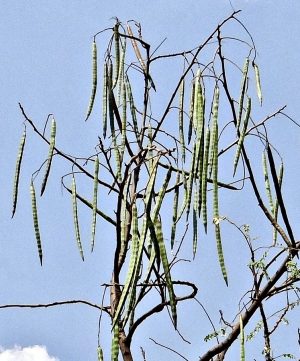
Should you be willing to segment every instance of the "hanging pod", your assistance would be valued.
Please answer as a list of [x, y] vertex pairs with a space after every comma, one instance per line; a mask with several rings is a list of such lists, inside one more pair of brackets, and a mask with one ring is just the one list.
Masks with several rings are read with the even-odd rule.
[[251, 111], [251, 99], [249, 96], [247, 100], [247, 105], [245, 117], [243, 123], [243, 127], [240, 133], [240, 134], [237, 146], [236, 151], [234, 162], [234, 167], [233, 176], [235, 176], [236, 171], [238, 163], [242, 149], [246, 133], [249, 120]]
[[98, 361], [104, 361], [103, 352], [102, 348], [99, 346], [97, 349], [97, 355]]
[[176, 182], [174, 191], [173, 208], [172, 222], [170, 242], [171, 244], [171, 249], [173, 249], [175, 238], [176, 233], [176, 229], [178, 210], [178, 205], [179, 193], [180, 173], [181, 172], [177, 171]]
[[127, 93], [129, 102], [131, 115], [134, 133], [138, 143], [139, 143], [139, 137], [137, 120], [135, 104], [134, 105], [134, 100], [130, 83], [128, 76], [126, 74], [125, 80]]
[[[267, 163], [266, 152], [264, 151], [262, 155], [263, 173], [264, 173], [265, 187], [269, 203], [270, 209], [271, 214], [274, 215], [274, 205], [273, 200], [270, 183], [268, 171], [268, 167]], [[277, 203], [278, 205], [278, 202]], [[278, 207], [277, 208], [278, 210]]]
[[154, 223], [155, 227], [156, 235], [158, 243], [160, 255], [164, 270], [167, 288], [169, 296], [171, 312], [174, 328], [177, 329], [177, 316], [176, 303], [176, 299], [174, 291], [173, 284], [170, 271], [169, 262], [167, 256], [164, 240], [163, 235], [161, 222], [158, 217], [157, 219]]
[[193, 130], [193, 117], [194, 107], [195, 89], [195, 82], [193, 81], [192, 83], [190, 95], [190, 100], [189, 117], [189, 121], [188, 138], [188, 144], [190, 144], [190, 142]]
[[208, 170], [208, 166], [210, 142], [210, 128], [208, 127], [206, 131], [205, 142], [204, 156], [203, 167], [201, 187], [201, 198], [202, 206], [201, 204], [202, 214], [202, 218], [205, 231], [206, 234], [207, 232], [207, 184]]
[[94, 168], [94, 172], [93, 191], [93, 195], [92, 214], [92, 227], [91, 246], [91, 250], [93, 253], [95, 243], [95, 239], [97, 214], [97, 203], [98, 189], [98, 185], [99, 165], [99, 160], [98, 156], [96, 156]]
[[33, 222], [34, 226], [35, 234], [37, 245], [38, 253], [40, 261], [41, 267], [42, 265], [43, 254], [42, 249], [41, 238], [39, 229], [38, 214], [37, 210], [36, 197], [34, 185], [32, 179], [31, 181], [30, 188], [31, 200], [32, 208]]
[[249, 58], [247, 57], [244, 64], [242, 76], [241, 87], [240, 95], [239, 100], [239, 105], [237, 121], [236, 127], [238, 131], [240, 124], [242, 116], [244, 100], [245, 95], [247, 88], [247, 79], [249, 64]]
[[12, 217], [13, 219], [16, 210], [18, 195], [18, 191], [19, 181], [21, 166], [26, 138], [26, 129], [25, 129], [22, 135], [20, 140], [17, 158], [15, 172], [13, 190], [13, 200], [12, 213]]
[[198, 204], [200, 199], [198, 189], [197, 182], [195, 182], [194, 203], [193, 201], [193, 257], [194, 259], [197, 251], [198, 235], [198, 215], [197, 217], [198, 209]]
[[181, 148], [182, 160], [183, 164], [185, 161], [185, 147], [184, 130], [183, 119], [184, 111], [183, 106], [184, 108], [184, 93], [185, 83], [184, 79], [183, 79], [180, 84], [179, 93], [179, 139]]
[[103, 137], [106, 138], [107, 128], [107, 113], [108, 93], [108, 67], [107, 62], [104, 63], [103, 80], [103, 84], [102, 103], [102, 109], [103, 129]]
[[114, 27], [114, 35], [115, 53], [115, 76], [112, 88], [116, 88], [115, 87], [118, 81], [120, 64], [120, 46], [119, 27], [119, 23], [117, 22]]
[[259, 102], [262, 107], [262, 100], [263, 102], [261, 86], [260, 75], [259, 68], [257, 64], [256, 64], [253, 60], [252, 65], [254, 69], [256, 82], [256, 88], [257, 94], [259, 101]]
[[241, 315], [239, 316], [240, 330], [240, 361], [245, 361], [245, 336], [243, 324], [243, 320]]
[[[281, 163], [279, 171], [278, 179], [278, 183], [281, 191], [283, 178], [284, 168], [283, 163]], [[274, 218], [277, 223], [278, 215], [278, 211], [279, 203], [278, 205], [278, 200], [277, 197], [275, 202], [274, 209]], [[273, 244], [276, 245], [277, 241], [277, 237], [278, 233], [275, 227], [273, 230]]]
[[112, 338], [111, 349], [111, 361], [118, 361], [119, 349], [119, 327], [118, 323], [116, 323], [113, 328], [112, 332], [113, 332]]
[[223, 252], [221, 237], [220, 226], [220, 222], [218, 200], [218, 118], [219, 96], [219, 88], [216, 86], [215, 91], [213, 105], [213, 155], [214, 153], [213, 160], [213, 165], [212, 169], [213, 177], [213, 217], [215, 228], [215, 235], [219, 262], [223, 277], [226, 284], [228, 287], [228, 281]]
[[46, 167], [45, 174], [42, 182], [41, 191], [41, 196], [42, 196], [45, 190], [46, 185], [50, 171], [55, 146], [56, 128], [56, 123], [54, 118], [52, 119], [51, 128], [51, 133], [50, 138], [49, 149]]
[[[113, 327], [119, 318], [124, 306], [130, 288], [135, 281], [137, 272], [139, 270], [139, 266], [141, 262], [143, 249], [147, 231], [147, 214], [145, 214], [143, 223], [143, 227], [142, 231], [138, 245], [137, 255], [135, 254], [136, 250], [132, 251], [129, 263], [129, 268], [127, 273], [125, 282], [119, 302], [115, 314], [114, 313]], [[158, 159], [155, 164], [147, 185], [145, 193], [145, 208], [148, 209], [151, 200], [153, 188], [156, 177]], [[132, 207], [132, 229], [134, 229], [132, 237], [134, 233], [135, 238], [137, 234], [136, 227], [137, 229], [137, 215], [135, 218], [136, 212], [136, 207], [135, 202]]]
[[95, 40], [95, 38], [92, 45], [92, 90], [90, 99], [88, 107], [85, 121], [88, 119], [92, 111], [96, 94], [97, 86], [97, 46]]
[[72, 174], [72, 184], [71, 188], [72, 192], [72, 202], [73, 218], [75, 230], [75, 234], [77, 243], [81, 258], [84, 262], [83, 248], [82, 247], [80, 233], [78, 215], [77, 203], [77, 199], [76, 184], [74, 174]]

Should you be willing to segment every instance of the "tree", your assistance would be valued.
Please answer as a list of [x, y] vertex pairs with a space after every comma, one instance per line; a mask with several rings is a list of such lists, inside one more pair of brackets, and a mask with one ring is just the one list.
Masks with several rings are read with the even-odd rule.
[[[101, 312], [100, 324], [108, 320], [112, 329], [112, 360], [118, 359], [119, 348], [124, 360], [133, 360], [132, 344], [135, 334], [150, 317], [168, 311], [174, 328], [180, 336], [180, 304], [197, 301], [198, 285], [193, 278], [186, 279], [184, 261], [193, 257], [196, 264], [199, 260], [197, 252], [199, 236], [204, 243], [209, 238], [215, 239], [216, 247], [215, 258], [219, 261], [220, 274], [230, 292], [230, 268], [241, 261], [223, 251], [226, 234], [220, 230], [231, 225], [240, 234], [240, 243], [249, 253], [248, 261], [240, 264], [246, 274], [248, 270], [251, 278], [245, 291], [243, 284], [239, 290], [241, 298], [230, 323], [220, 310], [221, 328], [217, 328], [207, 313], [212, 328], [207, 329], [204, 342], [211, 340], [216, 343], [200, 356], [200, 360], [222, 360], [240, 334], [241, 360], [245, 359], [245, 327], [260, 314], [258, 322], [248, 334], [249, 341], [262, 328], [265, 360], [271, 360], [279, 356], [272, 351], [271, 338], [285, 320], [285, 314], [299, 304], [297, 283], [299, 279], [298, 254], [300, 244], [295, 238], [290, 224], [282, 191], [283, 163], [279, 166], [280, 157], [266, 132], [274, 117], [285, 116], [284, 106], [256, 122], [253, 108], [258, 103], [263, 104], [258, 65], [256, 61], [256, 49], [250, 34], [238, 18], [238, 10], [221, 22], [205, 41], [193, 49], [174, 54], [156, 55], [143, 37], [140, 24], [131, 21], [124, 25], [116, 19], [114, 26], [105, 32], [112, 32], [105, 55], [103, 75], [103, 123], [93, 155], [80, 158], [66, 154], [56, 146], [56, 121], [52, 114], [48, 115], [45, 127], [51, 121], [50, 137], [38, 128], [21, 103], [20, 108], [25, 121], [25, 129], [21, 139], [16, 168], [13, 197], [13, 216], [16, 211], [21, 165], [28, 128], [32, 128], [49, 146], [47, 159], [33, 175], [30, 186], [34, 226], [40, 263], [43, 264], [43, 249], [35, 191], [37, 180], [41, 178], [41, 197], [46, 190], [52, 163], [58, 156], [70, 165], [70, 173], [62, 176], [62, 186], [71, 194], [76, 239], [82, 261], [85, 257], [79, 228], [78, 203], [82, 203], [92, 212], [91, 250], [102, 245], [95, 244], [97, 219], [101, 218], [114, 229], [114, 249], [110, 256], [112, 276], [104, 286], [102, 303], [96, 306], [87, 301], [68, 301], [68, 303], [83, 302]], [[269, 233], [265, 240], [255, 240], [247, 223], [241, 226], [226, 216], [226, 195], [238, 193], [242, 200], [246, 191], [251, 191], [260, 209], [254, 209], [265, 217]], [[153, 77], [151, 69], [158, 62], [182, 59], [182, 72], [162, 114], [155, 110], [155, 98], [165, 93], [164, 85]], [[93, 83], [86, 119], [89, 123], [96, 97], [99, 93], [97, 42], [103, 31], [94, 35], [92, 47]], [[223, 34], [229, 22], [237, 22], [245, 31], [247, 39], [230, 38]], [[246, 53], [246, 60], [225, 53], [227, 41], [237, 42]], [[77, 183], [81, 175], [93, 190], [92, 201], [84, 198]], [[98, 203], [98, 187], [105, 189], [108, 202], [114, 206], [104, 211]], [[264, 182], [260, 179], [260, 171], [251, 166], [262, 153]], [[253, 95], [251, 78], [255, 79], [258, 102]], [[99, 340], [98, 357], [102, 358], [101, 336]], [[274, 309], [273, 299], [285, 304]], [[22, 305], [3, 305], [2, 308], [26, 306]], [[234, 85], [239, 78], [240, 90]], [[143, 359], [149, 359], [143, 349]], [[50, 304], [55, 307], [66, 302]], [[102, 317], [102, 312], [108, 316], [107, 320]], [[256, 149], [248, 147], [254, 142]], [[109, 300], [106, 291], [107, 287], [110, 292]], [[286, 353], [283, 357], [293, 357]], [[186, 97], [188, 87], [190, 96]]]

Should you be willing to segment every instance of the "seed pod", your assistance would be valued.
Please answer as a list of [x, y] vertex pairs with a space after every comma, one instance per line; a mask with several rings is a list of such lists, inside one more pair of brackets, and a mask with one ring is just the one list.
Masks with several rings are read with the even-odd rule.
[[178, 210], [179, 189], [180, 177], [180, 173], [178, 170], [176, 178], [176, 186], [177, 186], [174, 191], [173, 210], [172, 222], [171, 235], [171, 242], [170, 240], [171, 245], [171, 249], [173, 249], [176, 231], [176, 227]]
[[240, 326], [240, 359], [241, 361], [245, 361], [245, 337], [243, 323], [242, 317], [240, 314], [239, 318]]
[[18, 195], [18, 189], [19, 181], [21, 166], [23, 155], [24, 148], [26, 139], [26, 130], [24, 130], [24, 131], [21, 138], [19, 146], [17, 158], [15, 172], [13, 190], [13, 200], [12, 215], [12, 219], [14, 215], [16, 210]]
[[123, 158], [124, 151], [125, 149], [126, 137], [126, 133], [127, 115], [127, 105], [126, 92], [126, 88], [125, 83], [123, 83], [122, 90], [122, 124], [121, 135], [122, 133], [121, 148], [120, 150], [121, 154], [121, 158]]
[[193, 115], [194, 107], [195, 89], [195, 82], [192, 83], [192, 84], [190, 96], [190, 102], [189, 117], [189, 121], [188, 138], [188, 145], [190, 142], [193, 130]]
[[218, 257], [220, 266], [223, 276], [225, 282], [228, 287], [228, 281], [223, 252], [222, 245], [219, 220], [218, 192], [218, 117], [219, 95], [219, 90], [216, 86], [213, 105], [213, 155], [214, 153], [213, 162], [213, 213], [215, 228], [215, 233], [217, 248]]
[[261, 85], [259, 69], [258, 65], [257, 65], [253, 60], [252, 65], [254, 69], [256, 81], [256, 86], [257, 94], [259, 101], [259, 102], [262, 107], [262, 99], [263, 101], [262, 94]]
[[201, 198], [202, 206], [201, 204], [202, 211], [202, 215], [203, 223], [205, 230], [206, 234], [207, 232], [207, 187], [208, 167], [209, 152], [210, 142], [210, 128], [207, 128], [205, 140], [204, 160], [203, 165], [202, 179], [201, 186], [202, 186], [201, 191], [202, 195]]
[[198, 208], [199, 196], [197, 184], [197, 182], [195, 182], [195, 190], [193, 206], [193, 257], [194, 259], [197, 251], [198, 233], [198, 221], [197, 212]]
[[118, 361], [119, 349], [119, 327], [118, 323], [116, 323], [113, 328], [113, 334], [111, 348], [111, 361]]
[[239, 128], [242, 116], [244, 100], [244, 98], [247, 88], [247, 79], [249, 63], [249, 58], [247, 57], [244, 64], [242, 78], [241, 87], [241, 91], [239, 101], [239, 108], [236, 127], [238, 130]]
[[238, 163], [243, 145], [244, 139], [246, 134], [248, 123], [250, 117], [251, 107], [251, 98], [249, 97], [247, 101], [247, 108], [245, 118], [243, 124], [243, 128], [241, 132], [240, 131], [240, 136], [238, 142], [235, 156], [234, 163], [234, 168], [233, 175], [234, 177], [237, 167]]
[[127, 299], [127, 296], [133, 281], [135, 280], [134, 274], [137, 266], [138, 246], [139, 241], [138, 232], [138, 223], [136, 203], [133, 203], [132, 208], [132, 221], [131, 225], [132, 235], [132, 240], [131, 253], [129, 263], [128, 271], [126, 277], [125, 282], [119, 302], [116, 311], [114, 315], [113, 324], [114, 328], [117, 322], [120, 317], [122, 310]]
[[[263, 170], [265, 183], [265, 187], [267, 195], [269, 202], [271, 214], [274, 215], [274, 205], [273, 200], [270, 183], [268, 172], [268, 169], [266, 155], [265, 151], [264, 151], [262, 156]], [[277, 208], [278, 210], [278, 207]]]
[[115, 52], [115, 77], [112, 88], [115, 88], [116, 85], [118, 80], [119, 75], [120, 61], [120, 48], [119, 29], [119, 23], [117, 22], [114, 27], [114, 34]]
[[51, 132], [50, 139], [48, 156], [45, 173], [42, 184], [41, 189], [41, 196], [42, 196], [45, 190], [46, 185], [48, 178], [51, 166], [54, 150], [55, 146], [56, 128], [56, 123], [54, 117], [52, 120], [51, 128]]
[[158, 217], [155, 223], [155, 227], [156, 235], [158, 243], [160, 255], [162, 262], [164, 270], [166, 282], [167, 287], [169, 296], [172, 318], [175, 329], [177, 329], [177, 318], [176, 303], [176, 299], [173, 287], [173, 284], [170, 271], [169, 262], [168, 260], [164, 242], [163, 234], [162, 229], [161, 222]]
[[139, 137], [137, 120], [135, 104], [134, 103], [134, 99], [132, 93], [132, 91], [128, 76], [126, 75], [125, 81], [126, 85], [127, 92], [130, 108], [132, 120], [133, 128], [138, 144], [139, 142]]
[[98, 361], [104, 361], [103, 352], [102, 348], [99, 346], [97, 349], [97, 353]]
[[72, 175], [72, 188], [71, 186], [72, 192], [72, 202], [73, 216], [75, 231], [76, 239], [78, 247], [82, 260], [84, 261], [83, 249], [82, 246], [81, 242], [79, 225], [78, 216], [77, 203], [77, 199], [76, 194], [77, 194], [76, 190], [76, 186], [75, 179], [74, 175]]
[[107, 111], [108, 93], [108, 66], [106, 62], [104, 63], [103, 80], [103, 88], [102, 103], [102, 107], [103, 125], [103, 137], [106, 138], [107, 126]]
[[32, 179], [31, 181], [30, 189], [31, 197], [32, 209], [33, 221], [35, 233], [35, 235], [37, 243], [38, 253], [40, 261], [41, 266], [42, 266], [42, 262], [43, 256], [41, 240], [39, 228], [38, 215], [37, 211], [36, 198], [35, 190], [34, 185]]
[[[283, 176], [284, 169], [283, 164], [283, 163], [281, 163], [279, 171], [278, 182], [281, 191], [282, 186]], [[277, 223], [278, 213], [278, 208], [279, 204], [278, 203], [278, 199], [276, 199], [274, 207], [274, 218]], [[277, 241], [277, 233], [278, 235], [276, 228], [274, 228], [273, 231], [273, 245], [276, 245]]]
[[91, 251], [93, 252], [95, 241], [96, 222], [97, 210], [97, 202], [98, 188], [98, 184], [99, 164], [99, 160], [97, 155], [95, 161], [94, 177], [94, 181], [93, 198], [92, 220], [92, 228], [91, 247]]
[[183, 116], [184, 96], [184, 79], [183, 79], [180, 84], [179, 97], [179, 137], [181, 149], [182, 157], [182, 161], [184, 164], [185, 160], [185, 144], [184, 135]]
[[93, 41], [92, 50], [92, 91], [90, 99], [86, 117], [85, 121], [88, 119], [92, 111], [94, 103], [97, 87], [97, 46], [95, 40]]

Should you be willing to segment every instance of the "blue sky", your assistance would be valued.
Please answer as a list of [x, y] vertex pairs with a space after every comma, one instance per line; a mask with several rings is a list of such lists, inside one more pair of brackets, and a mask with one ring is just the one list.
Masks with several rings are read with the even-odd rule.
[[[23, 120], [18, 107], [19, 101], [38, 126], [42, 127], [48, 113], [54, 113], [58, 123], [57, 144], [68, 153], [86, 155], [93, 152], [93, 145], [97, 140], [97, 116], [100, 112], [100, 104], [95, 105], [95, 114], [86, 125], [83, 121], [90, 93], [91, 73], [91, 45], [93, 33], [112, 25], [111, 17], [116, 16], [122, 21], [135, 19], [142, 23], [145, 40], [155, 47], [167, 36], [166, 41], [160, 51], [165, 53], [186, 50], [198, 44], [214, 29], [218, 22], [233, 11], [228, 0], [215, 0], [203, 2], [194, 0], [176, 1], [119, 1], [47, 0], [32, 1], [2, 0], [0, 18], [0, 95], [1, 142], [0, 173], [0, 197], [2, 206], [0, 213], [0, 304], [13, 303], [43, 303], [66, 299], [84, 299], [100, 304], [102, 293], [101, 284], [108, 281], [110, 277], [106, 251], [113, 240], [112, 229], [102, 224], [97, 249], [82, 264], [75, 243], [69, 195], [61, 194], [60, 176], [69, 170], [59, 159], [54, 163], [45, 195], [39, 202], [40, 226], [43, 234], [45, 258], [43, 269], [39, 265], [32, 225], [29, 186], [31, 174], [46, 157], [47, 147], [30, 131], [28, 135], [20, 185], [19, 203], [15, 218], [11, 220], [11, 196], [16, 154]], [[61, 361], [96, 360], [98, 312], [83, 305], [74, 305], [41, 310], [0, 310], [0, 361], [56, 361], [54, 357]], [[299, 95], [300, 33], [299, 23], [300, 7], [298, 0], [282, 1], [260, 0], [254, 1], [232, 0], [232, 5], [237, 9], [242, 9], [239, 19], [243, 21], [253, 36], [258, 52], [257, 61], [260, 65], [264, 99], [264, 114], [268, 114], [288, 103], [288, 114], [297, 119], [300, 109]], [[284, 157], [286, 168], [284, 192], [291, 221], [298, 233], [300, 192], [298, 192], [299, 168], [299, 131], [294, 125], [279, 117], [270, 129], [270, 135]], [[135, 350], [140, 360], [139, 345], [149, 351], [149, 359], [172, 359], [172, 355], [154, 345], [148, 340], [150, 336], [166, 341], [177, 335], [168, 328], [157, 327], [161, 322], [168, 323], [168, 317], [145, 323], [145, 328], [135, 337]], [[200, 290], [200, 300], [212, 305], [219, 285], [219, 273], [212, 266], [207, 277], [216, 288]], [[239, 212], [233, 213], [240, 223], [249, 222], [256, 237], [264, 234], [260, 226], [261, 216], [258, 209], [245, 220]], [[186, 323], [181, 326], [187, 334], [196, 327], [188, 308], [184, 308]], [[202, 345], [191, 350], [177, 340], [189, 359], [195, 359], [204, 349]], [[89, 235], [90, 217], [82, 207], [80, 211], [83, 234]], [[173, 77], [164, 66], [156, 70], [158, 76], [169, 85]], [[287, 328], [279, 344], [286, 346], [288, 352], [293, 333]], [[196, 279], [209, 269], [209, 264], [204, 262], [193, 273]], [[241, 206], [238, 199], [227, 199], [232, 208]], [[230, 294], [225, 289], [225, 306], [230, 308]], [[111, 329], [108, 323], [102, 330], [104, 335]], [[238, 274], [232, 274], [234, 281], [238, 285]], [[104, 338], [104, 344], [109, 346], [109, 337]], [[203, 252], [209, 252], [209, 246], [203, 246]], [[197, 343], [196, 336], [188, 335]], [[46, 351], [35, 345], [46, 346]], [[28, 346], [33, 356], [28, 357]], [[293, 314], [300, 319], [296, 309]], [[165, 104], [157, 103], [158, 109]], [[108, 360], [109, 347], [105, 353]], [[102, 38], [98, 44], [100, 50]], [[201, 312], [199, 307], [194, 312]]]

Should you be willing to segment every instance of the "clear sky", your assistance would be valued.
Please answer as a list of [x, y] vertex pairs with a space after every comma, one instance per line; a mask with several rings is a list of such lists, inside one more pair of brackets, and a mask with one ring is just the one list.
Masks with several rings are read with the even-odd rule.
[[[58, 123], [57, 144], [67, 152], [80, 155], [90, 154], [97, 139], [95, 133], [97, 117], [92, 117], [86, 125], [84, 119], [90, 93], [91, 77], [91, 42], [94, 33], [112, 25], [112, 17], [117, 16], [122, 22], [133, 18], [142, 24], [145, 40], [155, 47], [166, 37], [166, 41], [160, 51], [166, 53], [188, 49], [200, 43], [216, 26], [218, 22], [233, 11], [228, 0], [200, 1], [196, 0], [108, 1], [90, 0], [38, 1], [2, 0], [0, 15], [0, 125], [0, 197], [1, 201], [0, 222], [0, 304], [13, 303], [43, 303], [66, 299], [84, 299], [100, 304], [102, 293], [100, 285], [109, 280], [110, 274], [104, 247], [98, 247], [82, 264], [75, 243], [69, 196], [60, 190], [60, 176], [69, 170], [59, 161], [54, 163], [46, 194], [39, 200], [41, 229], [43, 234], [45, 259], [42, 270], [39, 264], [32, 225], [29, 185], [31, 174], [46, 157], [47, 147], [30, 131], [28, 137], [21, 177], [19, 203], [15, 218], [11, 220], [11, 194], [18, 143], [23, 129], [18, 103], [22, 103], [28, 114], [42, 128], [48, 113], [54, 113]], [[96, 361], [98, 312], [83, 305], [74, 305], [48, 309], [28, 310], [13, 309], [0, 311], [0, 361]], [[298, 67], [300, 63], [300, 4], [298, 0], [281, 1], [271, 0], [231, 0], [232, 7], [243, 10], [240, 17], [253, 36], [257, 48], [263, 88], [265, 115], [288, 103], [288, 113], [296, 119], [300, 113], [299, 91], [300, 75]], [[283, 155], [286, 165], [286, 181], [284, 191], [291, 221], [296, 235], [299, 231], [300, 202], [299, 181], [299, 129], [279, 117], [269, 133]], [[140, 360], [139, 345], [149, 351], [149, 360], [173, 359], [173, 355], [159, 348], [149, 341], [149, 337], [166, 340], [177, 335], [173, 332], [160, 330], [158, 317], [153, 322], [145, 323], [145, 327], [135, 340], [135, 350]], [[192, 361], [205, 349], [188, 348], [180, 339], [179, 346]], [[81, 208], [82, 232], [89, 236], [90, 215]], [[250, 218], [256, 235], [260, 236], [260, 214], [258, 208]], [[183, 328], [187, 332], [201, 326], [193, 324], [193, 318], [185, 308], [187, 323]], [[208, 304], [213, 303], [215, 289], [199, 291]], [[103, 226], [100, 238], [113, 242], [112, 230]], [[281, 341], [289, 351], [290, 339], [295, 336], [286, 329]], [[162, 81], [168, 81], [170, 76], [165, 68], [157, 69]], [[212, 285], [220, 274], [212, 270], [210, 274]], [[207, 270], [208, 263], [200, 265], [201, 272]], [[100, 114], [100, 105], [96, 104], [96, 114]], [[232, 207], [241, 206], [233, 200]], [[240, 217], [240, 223], [249, 221]], [[165, 316], [162, 322], [169, 322]], [[300, 312], [294, 311], [295, 318]], [[101, 50], [101, 41], [97, 44]], [[109, 331], [109, 325], [103, 332]]]

